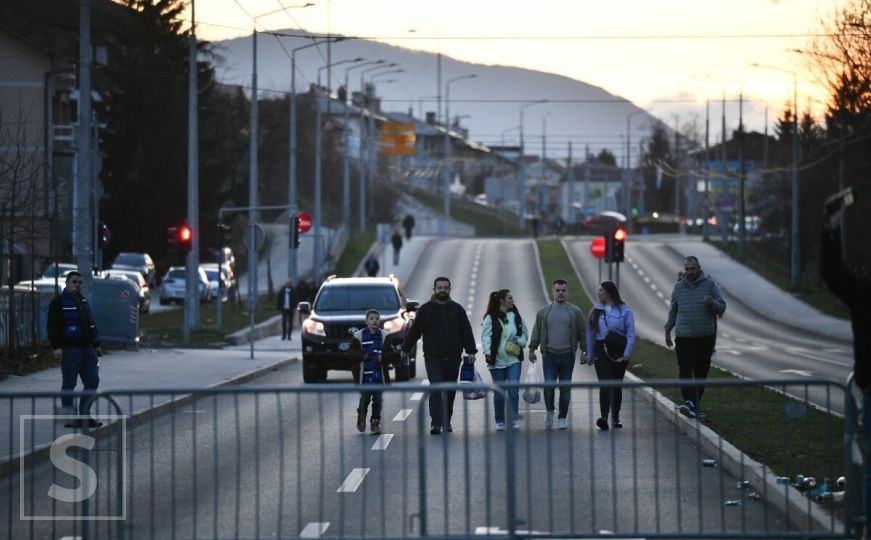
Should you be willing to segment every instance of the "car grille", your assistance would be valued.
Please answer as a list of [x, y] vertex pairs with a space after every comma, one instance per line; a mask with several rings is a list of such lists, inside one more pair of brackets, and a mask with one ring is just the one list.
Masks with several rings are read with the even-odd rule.
[[362, 324], [327, 324], [325, 327], [325, 333], [328, 338], [339, 339], [349, 339], [353, 336], [349, 330], [352, 328], [361, 329], [365, 326]]

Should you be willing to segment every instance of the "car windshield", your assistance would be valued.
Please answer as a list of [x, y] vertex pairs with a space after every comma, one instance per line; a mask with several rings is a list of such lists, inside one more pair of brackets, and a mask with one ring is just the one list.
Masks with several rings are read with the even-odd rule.
[[399, 298], [392, 286], [380, 286], [376, 285], [362, 286], [345, 286], [337, 285], [323, 288], [317, 298], [314, 310], [319, 312], [336, 311], [357, 311], [371, 309], [376, 309], [386, 311], [395, 311], [399, 309]]
[[186, 271], [183, 269], [178, 269], [176, 270], [172, 270], [169, 272], [167, 277], [177, 279], [185, 279], [186, 275]]
[[118, 265], [139, 266], [144, 265], [144, 258], [142, 255], [132, 254], [120, 254], [114, 261], [113, 265]]
[[218, 272], [217, 270], [213, 271], [209, 270], [205, 270], [206, 275], [210, 281], [217, 281], [218, 279]]
[[[60, 277], [64, 277], [70, 271], [76, 269], [76, 267], [62, 264], [58, 266], [57, 273]], [[55, 265], [50, 265], [43, 271], [42, 277], [48, 278], [51, 277], [55, 277]]]

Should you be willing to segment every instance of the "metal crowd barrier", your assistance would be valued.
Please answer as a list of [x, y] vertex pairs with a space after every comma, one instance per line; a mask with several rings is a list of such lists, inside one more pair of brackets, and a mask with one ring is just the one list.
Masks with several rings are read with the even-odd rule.
[[[0, 468], [0, 533], [8, 538], [440, 538], [504, 537], [515, 538], [847, 538], [856, 534], [861, 493], [856, 454], [856, 405], [844, 386], [825, 381], [707, 381], [704, 400], [710, 412], [701, 422], [681, 416], [664, 395], [675, 390], [677, 381], [635, 382], [623, 381], [622, 429], [598, 430], [599, 392], [619, 386], [592, 382], [558, 386], [555, 394], [572, 389], [569, 429], [545, 429], [545, 400], [527, 404], [521, 396], [519, 430], [514, 430], [509, 409], [506, 431], [495, 431], [493, 395], [508, 396], [507, 388], [488, 385], [439, 385], [399, 384], [383, 387], [382, 434], [358, 433], [356, 408], [361, 387], [345, 384], [242, 388], [112, 391], [93, 394], [92, 414], [106, 423], [96, 430], [71, 430], [55, 417], [61, 393], [0, 393], [0, 430], [8, 440]], [[777, 468], [756, 462], [705, 426], [725, 420], [723, 405], [740, 421], [732, 427], [737, 445], [747, 437], [765, 441]], [[431, 392], [457, 390], [451, 433], [431, 436], [428, 408]], [[804, 396], [812, 390], [844, 397], [844, 418], [821, 423], [817, 409], [797, 400], [776, 401], [780, 395]], [[793, 486], [799, 474], [846, 478], [846, 488], [822, 504]], [[827, 464], [813, 462], [811, 447], [825, 437], [835, 457]], [[486, 399], [463, 400], [463, 390], [484, 389]], [[520, 385], [520, 393], [551, 388], [555, 385]], [[758, 394], [763, 383], [775, 399]], [[764, 417], [764, 430], [752, 421]]]

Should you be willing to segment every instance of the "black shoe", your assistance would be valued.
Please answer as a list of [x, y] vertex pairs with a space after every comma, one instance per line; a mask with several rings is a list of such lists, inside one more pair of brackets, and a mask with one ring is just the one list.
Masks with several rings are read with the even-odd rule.
[[79, 428], [83, 427], [82, 421], [80, 420], [70, 420], [72, 421], [66, 423], [64, 426], [66, 428]]
[[365, 432], [366, 417], [365, 413], [358, 413], [356, 426], [359, 433], [360, 432]]
[[612, 419], [611, 427], [615, 429], [622, 429], [623, 425], [619, 419], [620, 418], [616, 418]]
[[87, 420], [82, 420], [80, 419], [71, 421], [65, 424], [65, 428], [71, 428], [78, 429], [87, 427], [93, 429], [101, 427], [103, 423], [91, 418]]
[[451, 424], [448, 424], [444, 431], [448, 433], [452, 433], [453, 429]]
[[430, 434], [433, 435], [439, 435], [443, 432], [441, 426], [432, 426], [430, 430]]
[[609, 429], [608, 424], [606, 418], [602, 417], [601, 417], [597, 419], [596, 424], [599, 429], [604, 431]]
[[93, 419], [89, 419], [87, 422], [89, 428], [98, 428], [102, 426], [102, 422], [97, 421]]

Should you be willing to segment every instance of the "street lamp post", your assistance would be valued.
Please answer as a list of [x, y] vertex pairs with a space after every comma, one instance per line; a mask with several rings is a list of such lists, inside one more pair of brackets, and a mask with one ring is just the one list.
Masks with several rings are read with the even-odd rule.
[[791, 284], [792, 290], [797, 290], [799, 285], [799, 187], [798, 183], [799, 139], [797, 100], [797, 74], [793, 71], [774, 66], [756, 63], [752, 63], [752, 67], [775, 70], [792, 75], [793, 79], [793, 125], [792, 148], [792, 168], [791, 189], [792, 193], [791, 226], [791, 237], [790, 264]]
[[[369, 190], [370, 193], [374, 191], [375, 181], [377, 147], [381, 138], [377, 136], [374, 121], [374, 114], [370, 114], [368, 118], [369, 125], [370, 143], [367, 147], [367, 159]], [[398, 69], [393, 69], [374, 74], [369, 78], [369, 82], [373, 90], [373, 97], [375, 92], [374, 85], [374, 79], [388, 75], [401, 73], [406, 70], [400, 68]], [[369, 196], [368, 201], [368, 210], [370, 214], [374, 213], [374, 197]], [[396, 82], [393, 78], [383, 83]]]
[[517, 192], [518, 202], [519, 226], [522, 231], [524, 226], [525, 192], [525, 167], [524, 144], [524, 110], [528, 107], [547, 102], [547, 100], [540, 100], [533, 102], [527, 103], [521, 106], [519, 112], [520, 120], [519, 124], [520, 130], [520, 153], [519, 160], [520, 162], [518, 180], [516, 188]]
[[[350, 91], [349, 82], [349, 75], [352, 70], [361, 68], [365, 66], [385, 64], [385, 60], [372, 60], [355, 65], [345, 69], [344, 86], [346, 94], [344, 113], [343, 162], [343, 221], [346, 236], [350, 237], [351, 232], [350, 209], [350, 165], [349, 156], [350, 146], [349, 111], [350, 107], [349, 102]], [[362, 114], [361, 116], [361, 126], [362, 124]]]
[[625, 161], [627, 173], [624, 179], [624, 193], [623, 204], [624, 213], [627, 217], [630, 215], [631, 199], [630, 193], [634, 182], [634, 173], [631, 162], [631, 118], [638, 114], [649, 112], [645, 109], [641, 109], [628, 114], [626, 120], [626, 154]]
[[442, 170], [443, 208], [446, 220], [450, 218], [450, 146], [450, 85], [455, 82], [462, 80], [476, 78], [477, 74], [468, 74], [447, 80], [445, 84], [445, 95], [444, 150], [444, 162]]

